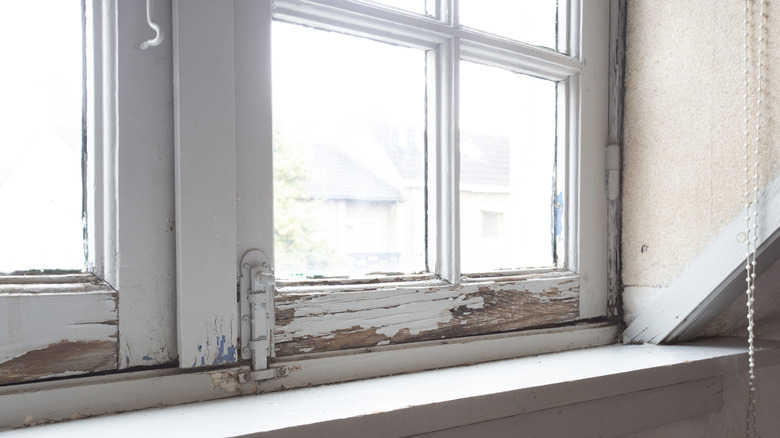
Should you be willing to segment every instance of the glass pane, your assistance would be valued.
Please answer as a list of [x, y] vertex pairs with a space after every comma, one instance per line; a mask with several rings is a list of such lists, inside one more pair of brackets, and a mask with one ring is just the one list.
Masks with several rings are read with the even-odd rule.
[[368, 0], [372, 2], [412, 12], [423, 15], [427, 14], [426, 13], [426, 7], [425, 0]]
[[425, 57], [423, 52], [338, 34], [275, 22], [273, 26], [273, 67], [275, 242], [276, 273], [280, 278], [303, 277], [365, 276], [374, 273], [412, 273], [425, 271], [424, 127]]
[[4, 46], [4, 66], [0, 71], [0, 103], [3, 109], [0, 119], [0, 272], [34, 269], [83, 269], [81, 145], [82, 113], [82, 13], [80, 0], [39, 0], [34, 2], [3, 2], [3, 15], [8, 18], [0, 28], [0, 40], [8, 42]]
[[461, 25], [496, 35], [535, 45], [558, 50], [557, 40], [558, 28], [558, 9], [556, 0], [459, 0], [459, 19]]
[[461, 62], [460, 133], [460, 206], [461, 228], [461, 270], [466, 273], [553, 266], [553, 199], [555, 175], [556, 129], [556, 83], [468, 62]]

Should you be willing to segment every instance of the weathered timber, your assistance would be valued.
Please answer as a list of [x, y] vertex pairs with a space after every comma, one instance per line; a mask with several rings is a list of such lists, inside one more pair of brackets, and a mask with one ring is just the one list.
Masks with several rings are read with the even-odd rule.
[[95, 283], [71, 283], [62, 285], [41, 283], [42, 284], [2, 285], [0, 292], [0, 384], [34, 380], [42, 378], [111, 370], [117, 368], [117, 337], [118, 333], [117, 302], [117, 293], [107, 285]]
[[276, 356], [281, 357], [299, 354], [314, 353], [356, 348], [363, 348], [419, 341], [506, 332], [561, 323], [576, 320], [579, 315], [579, 280], [575, 277], [565, 278], [558, 277], [508, 281], [482, 281], [458, 285], [405, 286], [400, 284], [372, 290], [323, 291], [286, 293], [283, 289], [276, 299]]
[[0, 384], [14, 383], [46, 377], [63, 376], [73, 374], [82, 374], [92, 371], [111, 370], [117, 367], [116, 352], [117, 347], [115, 341], [79, 341], [75, 342], [63, 341], [53, 344], [41, 349], [29, 351], [21, 356], [0, 364]]

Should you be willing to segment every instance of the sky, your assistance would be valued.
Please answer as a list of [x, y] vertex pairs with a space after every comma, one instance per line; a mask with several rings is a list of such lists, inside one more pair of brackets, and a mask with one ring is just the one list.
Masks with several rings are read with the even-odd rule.
[[0, 71], [0, 196], [0, 272], [27, 269], [81, 269], [83, 265], [81, 161], [82, 64], [81, 0], [52, 0], [18, 1], [2, 0], [4, 21], [0, 29], [0, 40], [4, 41], [4, 66]]

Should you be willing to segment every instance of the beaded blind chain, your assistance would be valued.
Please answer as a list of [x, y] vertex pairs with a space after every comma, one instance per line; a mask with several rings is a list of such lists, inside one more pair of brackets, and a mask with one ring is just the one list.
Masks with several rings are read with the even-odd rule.
[[[765, 0], [760, 0], [760, 10], [758, 26], [758, 35], [756, 71], [756, 102], [754, 150], [752, 162], [752, 179], [751, 172], [749, 121], [749, 70], [748, 66], [749, 34], [749, 6], [750, 0], [745, 0], [744, 11], [745, 15], [744, 24], [744, 73], [745, 77], [744, 88], [744, 136], [745, 207], [746, 213], [745, 220], [746, 250], [746, 286], [748, 330], [749, 384], [748, 403], [746, 421], [746, 437], [758, 437], [755, 402], [754, 319], [754, 300], [756, 273], [756, 253], [758, 241], [758, 198], [759, 192], [758, 167], [761, 125], [762, 69], [764, 21], [764, 10]], [[751, 213], [751, 196], [753, 209]]]

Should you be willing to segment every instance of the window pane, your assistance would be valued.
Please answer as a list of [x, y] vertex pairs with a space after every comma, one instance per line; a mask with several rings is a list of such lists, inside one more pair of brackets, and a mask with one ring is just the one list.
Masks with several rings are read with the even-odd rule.
[[459, 0], [460, 24], [500, 36], [535, 45], [558, 50], [557, 33], [558, 9], [556, 0]]
[[362, 276], [372, 273], [412, 273], [425, 271], [424, 124], [425, 56], [422, 52], [329, 32], [275, 22], [273, 26], [273, 45], [275, 240], [276, 273], [279, 277]]
[[81, 2], [77, 0], [40, 0], [33, 2], [4, 2], [3, 7], [4, 24], [0, 28], [0, 40], [8, 42], [4, 46], [4, 66], [0, 71], [0, 94], [3, 111], [0, 120], [0, 272], [33, 269], [81, 269], [83, 265], [81, 146], [82, 112], [82, 53]]
[[468, 62], [461, 62], [460, 132], [460, 185], [461, 255], [462, 271], [467, 273], [549, 266], [553, 266], [552, 219], [555, 174], [556, 130], [556, 83]]

